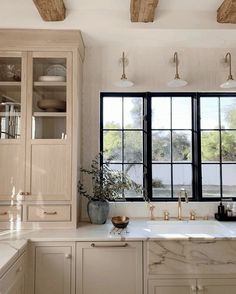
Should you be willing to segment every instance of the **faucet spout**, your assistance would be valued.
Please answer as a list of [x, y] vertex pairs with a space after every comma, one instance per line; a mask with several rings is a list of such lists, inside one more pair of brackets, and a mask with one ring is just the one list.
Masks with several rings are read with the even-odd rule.
[[178, 196], [178, 220], [181, 220], [182, 218], [182, 204], [181, 199], [182, 193], [183, 192], [179, 191]]
[[178, 220], [182, 220], [182, 191], [184, 191], [185, 202], [188, 203], [188, 195], [187, 191], [184, 190], [186, 189], [181, 189], [178, 194]]

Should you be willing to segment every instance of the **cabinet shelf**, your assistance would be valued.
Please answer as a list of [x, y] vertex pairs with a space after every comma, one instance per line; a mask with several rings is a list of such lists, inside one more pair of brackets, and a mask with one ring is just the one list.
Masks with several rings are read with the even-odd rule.
[[34, 82], [34, 86], [37, 87], [66, 87], [66, 84], [68, 83], [64, 82], [44, 82], [36, 81], [38, 82]]
[[21, 116], [21, 112], [0, 112], [0, 117], [10, 117], [8, 116], [13, 117], [20, 117]]
[[20, 87], [21, 86], [21, 82], [13, 81], [0, 81], [0, 86], [3, 87]]
[[33, 116], [36, 117], [66, 117], [67, 115], [67, 113], [65, 112], [33, 112]]

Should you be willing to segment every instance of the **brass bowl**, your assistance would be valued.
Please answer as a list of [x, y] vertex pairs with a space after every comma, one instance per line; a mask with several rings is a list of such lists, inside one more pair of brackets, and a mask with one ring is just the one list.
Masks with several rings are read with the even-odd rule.
[[114, 218], [113, 216], [111, 220], [113, 225], [117, 228], [123, 229], [126, 228], [129, 222], [129, 217], [123, 216], [115, 216]]

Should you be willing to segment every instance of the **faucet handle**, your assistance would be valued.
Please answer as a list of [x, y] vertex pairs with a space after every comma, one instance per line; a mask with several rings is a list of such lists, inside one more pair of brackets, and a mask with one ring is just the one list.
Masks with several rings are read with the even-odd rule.
[[185, 202], [188, 203], [188, 193], [185, 189], [185, 194], [184, 192], [185, 198]]
[[155, 220], [154, 211], [155, 207], [156, 206], [150, 203], [149, 204], [150, 216], [150, 220]]
[[195, 210], [191, 210], [190, 213], [190, 220], [196, 220], [196, 214]]
[[166, 209], [164, 212], [164, 220], [169, 220], [169, 213]]

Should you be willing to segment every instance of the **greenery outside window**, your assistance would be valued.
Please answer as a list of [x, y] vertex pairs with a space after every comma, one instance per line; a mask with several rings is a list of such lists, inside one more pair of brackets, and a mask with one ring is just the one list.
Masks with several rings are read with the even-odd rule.
[[[179, 192], [183, 187], [187, 192], [191, 201], [217, 201], [221, 198], [236, 198], [236, 185], [234, 179], [236, 175], [236, 95], [227, 93], [147, 93], [101, 93], [101, 125], [100, 147], [104, 154], [101, 164], [109, 160], [111, 168], [126, 171], [135, 182], [144, 186], [144, 194], [153, 201], [176, 201]], [[133, 191], [123, 191], [123, 200], [139, 201], [143, 199], [142, 195], [138, 195]]]

